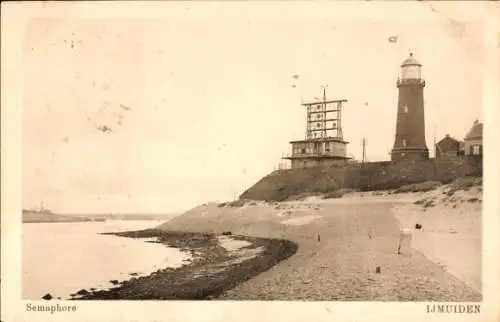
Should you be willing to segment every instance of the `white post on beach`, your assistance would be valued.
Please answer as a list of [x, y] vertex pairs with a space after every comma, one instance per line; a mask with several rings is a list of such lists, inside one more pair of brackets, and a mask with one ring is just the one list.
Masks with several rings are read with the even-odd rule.
[[401, 229], [399, 238], [398, 253], [399, 254], [407, 254], [407, 255], [411, 254], [412, 233], [411, 230], [407, 229]]

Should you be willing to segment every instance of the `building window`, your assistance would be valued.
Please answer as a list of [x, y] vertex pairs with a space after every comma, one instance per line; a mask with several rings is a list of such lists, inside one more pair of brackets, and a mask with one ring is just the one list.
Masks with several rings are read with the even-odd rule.
[[402, 140], [402, 143], [403, 147], [406, 147], [406, 143], [407, 145], [406, 140]]
[[306, 149], [302, 148], [301, 150], [300, 148], [300, 152], [304, 154], [305, 152], [306, 154]]
[[473, 145], [472, 154], [475, 155], [479, 155], [480, 153], [480, 146], [478, 145]]
[[318, 123], [315, 125], [319, 128], [321, 125], [322, 124]]
[[317, 119], [320, 119], [321, 118], [321, 114], [317, 114]]

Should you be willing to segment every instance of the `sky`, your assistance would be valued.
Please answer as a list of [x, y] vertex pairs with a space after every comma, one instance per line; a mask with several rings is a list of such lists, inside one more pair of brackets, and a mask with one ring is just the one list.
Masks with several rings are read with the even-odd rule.
[[[321, 85], [327, 85], [327, 98], [347, 98], [343, 113], [343, 132], [348, 144], [348, 154], [360, 160], [362, 138], [366, 136], [368, 161], [388, 160], [394, 141], [397, 101], [396, 82], [401, 64], [411, 50], [422, 65], [422, 74], [426, 82], [424, 94], [427, 143], [432, 156], [434, 137], [438, 140], [447, 134], [462, 140], [476, 118], [482, 121], [482, 25], [474, 8], [442, 4], [406, 6], [384, 16], [373, 14], [390, 6], [372, 8], [369, 14], [358, 11], [350, 16], [333, 4], [299, 3], [285, 7], [279, 4], [251, 3], [205, 5], [189, 2], [178, 4], [169, 12], [147, 16], [133, 13], [130, 1], [128, 15], [74, 16], [55, 15], [31, 19], [26, 26], [23, 53], [23, 208], [45, 207], [60, 212], [172, 212], [185, 210], [204, 202], [231, 200], [278, 166], [282, 156], [290, 152], [289, 141], [305, 137], [305, 111], [300, 102], [321, 95]], [[387, 40], [397, 35], [396, 43]]]

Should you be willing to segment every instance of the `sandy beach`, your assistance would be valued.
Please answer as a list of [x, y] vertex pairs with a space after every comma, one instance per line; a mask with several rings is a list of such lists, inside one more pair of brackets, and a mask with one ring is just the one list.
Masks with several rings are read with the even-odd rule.
[[[389, 301], [481, 301], [481, 229], [482, 191], [479, 179], [468, 179], [463, 182], [442, 185], [430, 182], [391, 191], [363, 192], [345, 191], [319, 195], [304, 196], [281, 202], [239, 200], [227, 203], [208, 203], [172, 218], [156, 227], [134, 231], [120, 230], [102, 233], [110, 238], [138, 239], [150, 243], [161, 244], [189, 255], [190, 259], [176, 267], [158, 267], [152, 274], [113, 280], [113, 288], [96, 290], [90, 287], [74, 291], [71, 299], [96, 300], [115, 299], [138, 300], [143, 299], [256, 300]], [[400, 235], [405, 230], [411, 237], [410, 246], [400, 253]]]
[[[230, 231], [239, 235], [291, 240], [299, 245], [297, 253], [255, 277], [221, 294], [220, 299], [261, 300], [325, 300], [414, 301], [480, 301], [481, 261], [479, 250], [481, 231], [481, 203], [479, 190], [460, 191], [451, 197], [443, 193], [450, 187], [444, 186], [432, 191], [396, 194], [380, 193], [353, 193], [334, 199], [309, 198], [304, 200], [275, 203], [249, 202], [240, 207], [232, 207], [208, 204], [196, 208], [162, 225], [160, 229], [176, 231], [201, 231], [215, 233]], [[408, 255], [397, 255], [400, 228], [410, 228], [413, 235], [413, 248]], [[427, 198], [434, 199], [435, 206], [423, 206], [418, 201]], [[423, 229], [415, 229], [416, 222], [422, 225]]]

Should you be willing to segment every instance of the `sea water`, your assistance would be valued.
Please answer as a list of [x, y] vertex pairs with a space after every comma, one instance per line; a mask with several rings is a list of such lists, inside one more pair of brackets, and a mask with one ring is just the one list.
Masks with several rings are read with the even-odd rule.
[[69, 299], [71, 293], [75, 293], [80, 290], [93, 288], [99, 290], [113, 287], [111, 280], [123, 281], [136, 276], [147, 275], [161, 268], [182, 266], [190, 260], [190, 255], [175, 248], [168, 247], [163, 244], [147, 242], [152, 238], [138, 239], [100, 234], [104, 232], [118, 232], [139, 230], [156, 227], [165, 221], [147, 220], [142, 221], [122, 220], [110, 220], [103, 222], [43, 223], [23, 223], [22, 285], [23, 299], [30, 300], [37, 300], [49, 292], [54, 298]]

